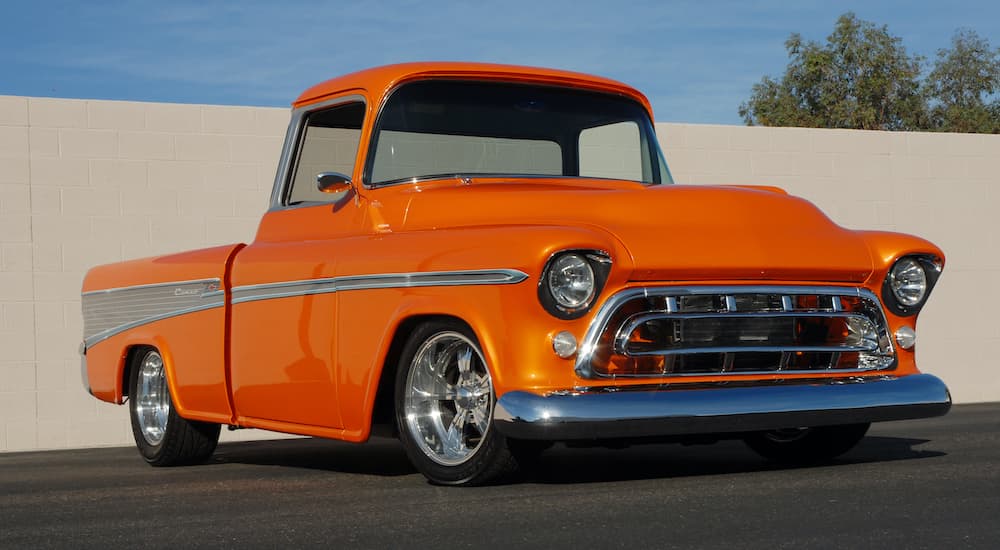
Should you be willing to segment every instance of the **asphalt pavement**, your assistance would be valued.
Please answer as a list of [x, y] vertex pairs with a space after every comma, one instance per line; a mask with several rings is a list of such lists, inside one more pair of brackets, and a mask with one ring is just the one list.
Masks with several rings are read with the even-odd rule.
[[203, 547], [280, 548], [322, 547], [411, 548], [787, 548], [1000, 548], [1000, 403], [957, 406], [943, 418], [877, 424], [858, 447], [832, 464], [801, 468], [778, 467], [764, 462], [737, 441], [704, 446], [648, 445], [619, 450], [554, 448], [544, 454], [538, 465], [517, 483], [481, 488], [433, 487], [410, 467], [398, 442], [384, 438], [362, 445], [307, 439], [223, 444], [209, 464], [174, 468], [148, 467], [133, 448], [119, 448], [0, 454], [0, 548], [196, 548]]

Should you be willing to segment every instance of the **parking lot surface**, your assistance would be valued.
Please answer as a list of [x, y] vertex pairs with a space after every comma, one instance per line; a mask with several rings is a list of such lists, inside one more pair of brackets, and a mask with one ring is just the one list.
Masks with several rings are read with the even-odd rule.
[[957, 405], [945, 418], [877, 424], [858, 447], [830, 465], [789, 469], [765, 463], [737, 441], [705, 446], [647, 445], [618, 450], [552, 448], [522, 480], [505, 485], [477, 488], [445, 488], [430, 485], [411, 468], [398, 442], [381, 438], [363, 446], [311, 439], [223, 444], [208, 465], [151, 469], [132, 448], [119, 448], [0, 454], [0, 548], [167, 547], [574, 548], [997, 548], [1000, 540], [1000, 404]]

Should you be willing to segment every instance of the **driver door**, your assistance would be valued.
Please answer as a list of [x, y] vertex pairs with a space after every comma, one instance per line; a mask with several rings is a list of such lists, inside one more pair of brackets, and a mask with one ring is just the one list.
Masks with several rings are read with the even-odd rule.
[[315, 182], [320, 172], [335, 172], [353, 175], [366, 104], [357, 96], [343, 100], [334, 100], [304, 115], [299, 126], [296, 145], [285, 162], [289, 167], [276, 204], [263, 217], [255, 241], [237, 254], [232, 270], [231, 377], [234, 407], [238, 418], [255, 420], [251, 424], [277, 429], [291, 425], [330, 428], [342, 428], [337, 396], [336, 373], [337, 296], [332, 283], [338, 261], [338, 239], [358, 235], [364, 230], [364, 203], [357, 200], [352, 186], [331, 194], [319, 191]]

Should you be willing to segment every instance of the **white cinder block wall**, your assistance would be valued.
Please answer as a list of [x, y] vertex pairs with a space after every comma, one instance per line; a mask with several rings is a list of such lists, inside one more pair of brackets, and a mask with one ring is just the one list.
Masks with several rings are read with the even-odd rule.
[[[78, 292], [84, 271], [94, 264], [251, 239], [260, 215], [265, 210], [289, 111], [282, 109], [71, 100], [0, 96], [0, 451], [132, 444], [126, 410], [93, 399], [81, 389], [77, 351], [82, 329]], [[981, 358], [1000, 341], [1000, 328], [992, 323], [989, 286], [1000, 272], [998, 194], [992, 175], [1000, 173], [1000, 136], [894, 133], [672, 124], [658, 124], [657, 129], [677, 182], [697, 184], [720, 183], [777, 185], [817, 203], [837, 222], [849, 227], [907, 231], [929, 238], [944, 248], [950, 262], [920, 322], [918, 351], [920, 367], [947, 380], [957, 402], [1000, 401], [1000, 380]], [[260, 437], [264, 433], [250, 430], [223, 434], [226, 439]]]
[[[265, 211], [289, 110], [257, 108], [8, 97], [0, 97], [0, 451], [130, 444], [131, 434], [125, 409], [95, 400], [82, 390], [77, 350], [82, 328], [79, 295], [83, 273], [95, 264], [252, 239], [260, 214]], [[257, 437], [262, 433], [251, 430], [223, 434], [227, 439]]]

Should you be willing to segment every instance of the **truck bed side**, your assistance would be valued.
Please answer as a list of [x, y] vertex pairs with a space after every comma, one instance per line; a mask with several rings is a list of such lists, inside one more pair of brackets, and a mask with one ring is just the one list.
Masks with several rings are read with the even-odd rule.
[[84, 320], [84, 380], [95, 397], [109, 402], [122, 403], [127, 393], [127, 367], [131, 353], [145, 346], [156, 346], [163, 356], [174, 403], [181, 415], [189, 419], [228, 423], [232, 417], [227, 362], [229, 300], [227, 284], [233, 256], [246, 245], [236, 244], [100, 266], [89, 271], [84, 278], [82, 304]]

